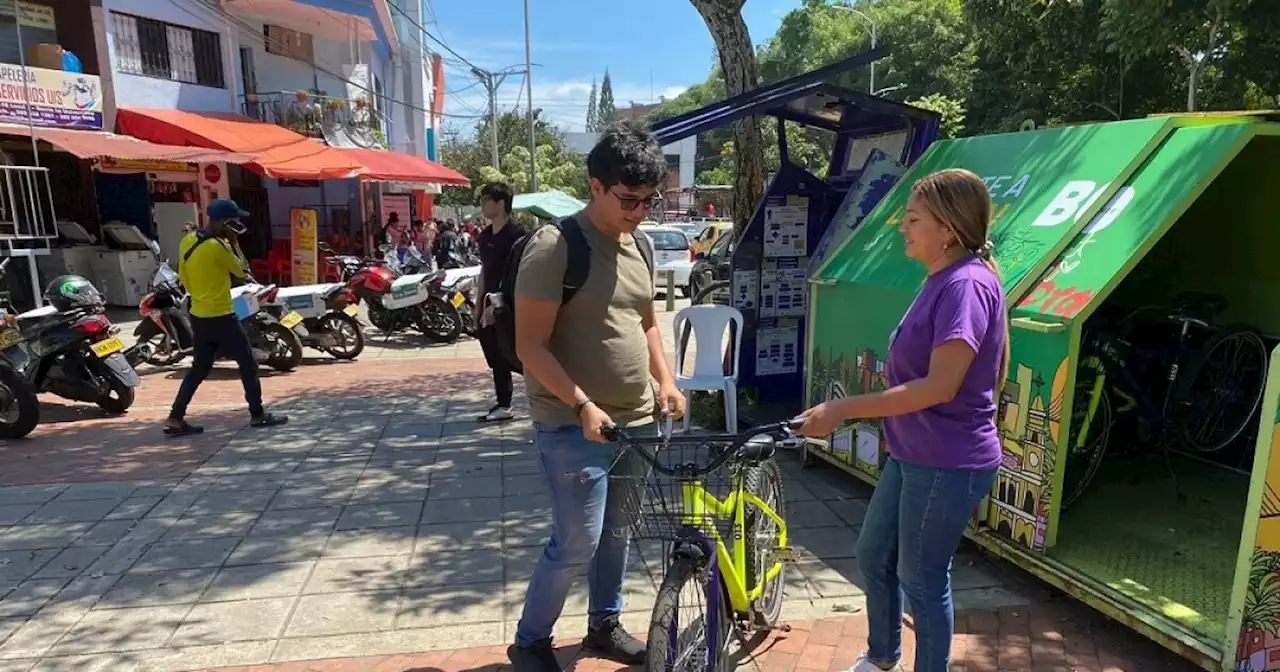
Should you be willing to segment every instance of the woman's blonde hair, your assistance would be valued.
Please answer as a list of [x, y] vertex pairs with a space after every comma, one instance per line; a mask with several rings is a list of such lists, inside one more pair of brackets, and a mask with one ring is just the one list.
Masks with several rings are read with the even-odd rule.
[[[912, 197], [935, 218], [955, 235], [957, 242], [971, 254], [981, 259], [999, 278], [1001, 273], [993, 256], [994, 247], [989, 238], [993, 208], [987, 186], [975, 173], [963, 169], [945, 169], [928, 175], [915, 182], [912, 188]], [[1004, 349], [996, 385], [997, 397], [1004, 386], [1010, 363], [1010, 339], [1006, 315]]]

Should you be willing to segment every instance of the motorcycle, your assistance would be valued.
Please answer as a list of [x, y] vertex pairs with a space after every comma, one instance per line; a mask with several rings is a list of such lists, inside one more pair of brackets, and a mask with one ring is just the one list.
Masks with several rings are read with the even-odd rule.
[[412, 327], [417, 329], [430, 341], [440, 343], [455, 342], [461, 333], [461, 320], [458, 310], [441, 287], [439, 282], [445, 275], [445, 271], [405, 274], [404, 270], [413, 270], [413, 266], [406, 268], [385, 246], [379, 249], [387, 255], [381, 262], [364, 262], [364, 267], [354, 273], [346, 283], [358, 299], [368, 302], [370, 322], [381, 331], [388, 334]]
[[[0, 307], [0, 439], [20, 439], [35, 429], [39, 419], [39, 407], [36, 389], [21, 373], [29, 363], [30, 357], [15, 315], [10, 311], [6, 294]], [[0, 277], [4, 274], [10, 258], [0, 259]]]
[[245, 283], [232, 287], [233, 306], [246, 331], [256, 361], [277, 371], [284, 372], [292, 371], [300, 365], [303, 358], [303, 336], [309, 336], [309, 332], [302, 323], [303, 317], [294, 311], [278, 317], [279, 309], [268, 308], [278, 301], [279, 288], [275, 285], [261, 285], [249, 279]]
[[[434, 290], [436, 294], [444, 297], [458, 310], [461, 332], [473, 337], [477, 336], [479, 319], [476, 310], [476, 295], [480, 272], [479, 265], [445, 270], [443, 275], [438, 279]], [[461, 302], [457, 301], [461, 296]]]
[[143, 361], [154, 366], [173, 366], [191, 353], [194, 338], [188, 314], [189, 298], [178, 277], [166, 260], [161, 262], [151, 281], [150, 291], [140, 302], [138, 312], [144, 318], [135, 329], [134, 334], [137, 345], [126, 354], [132, 363]]
[[21, 372], [37, 391], [51, 393], [70, 400], [94, 403], [110, 414], [123, 414], [134, 403], [136, 387], [141, 383], [137, 373], [124, 355], [124, 343], [117, 335], [119, 330], [103, 312], [106, 300], [86, 278], [68, 275], [55, 278], [44, 295], [51, 305], [17, 315], [17, 322], [32, 356]]
[[334, 283], [280, 288], [275, 302], [263, 306], [269, 310], [273, 311], [283, 325], [299, 317], [307, 335], [299, 334], [303, 345], [326, 352], [337, 359], [354, 360], [364, 349], [365, 339], [362, 327], [357, 318], [359, 311], [358, 299], [343, 283]]

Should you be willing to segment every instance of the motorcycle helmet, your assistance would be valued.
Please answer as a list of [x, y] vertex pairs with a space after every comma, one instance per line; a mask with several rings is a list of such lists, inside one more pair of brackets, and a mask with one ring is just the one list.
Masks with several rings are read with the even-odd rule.
[[57, 277], [50, 282], [44, 294], [44, 298], [57, 310], [62, 311], [77, 309], [101, 307], [105, 305], [105, 298], [88, 279], [78, 275], [70, 274]]

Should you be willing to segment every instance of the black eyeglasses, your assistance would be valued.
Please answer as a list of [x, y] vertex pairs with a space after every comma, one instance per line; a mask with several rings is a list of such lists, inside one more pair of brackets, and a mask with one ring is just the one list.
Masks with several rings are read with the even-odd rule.
[[609, 193], [615, 197], [624, 211], [633, 211], [638, 207], [643, 206], [646, 210], [651, 210], [659, 206], [663, 200], [661, 195], [657, 194], [644, 198], [628, 197], [622, 196], [610, 189]]

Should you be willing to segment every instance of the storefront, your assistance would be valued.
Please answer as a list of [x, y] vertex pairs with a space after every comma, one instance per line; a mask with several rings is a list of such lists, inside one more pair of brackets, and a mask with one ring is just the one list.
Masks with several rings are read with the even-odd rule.
[[48, 167], [51, 183], [67, 185], [55, 190], [58, 240], [38, 262], [39, 276], [46, 279], [70, 272], [88, 277], [102, 291], [111, 305], [136, 306], [146, 290], [157, 263], [146, 243], [154, 237], [161, 245], [163, 257], [174, 258], [184, 225], [201, 222], [199, 214], [211, 199], [224, 196], [227, 166], [252, 160], [250, 156], [201, 148], [164, 146], [110, 133], [0, 124], [0, 143], [8, 154]]
[[[905, 258], [896, 228], [915, 178], [942, 168], [964, 167], [985, 178], [995, 204], [994, 240], [1011, 311], [1012, 360], [998, 418], [1005, 454], [996, 486], [968, 532], [974, 541], [1210, 670], [1249, 672], [1280, 669], [1280, 526], [1280, 417], [1279, 315], [1271, 297], [1280, 273], [1271, 253], [1278, 240], [1268, 193], [1280, 175], [1280, 126], [1261, 117], [1188, 115], [971, 138], [937, 143], [814, 274], [811, 299], [814, 328], [808, 347], [808, 403], [885, 388], [885, 345], [924, 277], [922, 268]], [[887, 455], [879, 422], [860, 421], [837, 429], [829, 450], [809, 454], [873, 483]]]

